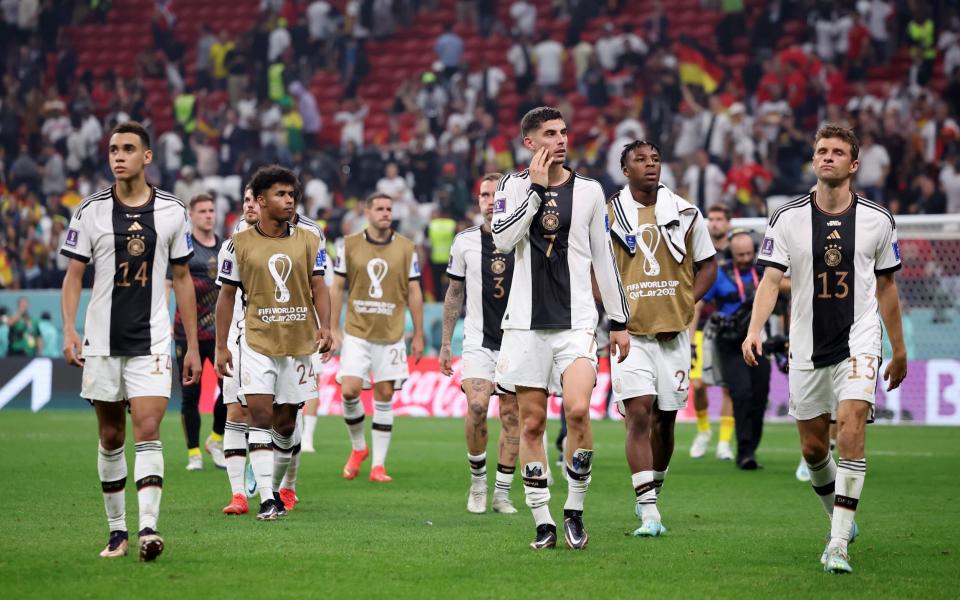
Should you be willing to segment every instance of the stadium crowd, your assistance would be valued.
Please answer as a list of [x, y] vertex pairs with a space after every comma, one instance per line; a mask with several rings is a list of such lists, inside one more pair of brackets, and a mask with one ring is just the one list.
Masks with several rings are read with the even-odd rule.
[[[362, 197], [375, 190], [394, 196], [398, 230], [419, 244], [423, 261], [442, 274], [456, 230], [480, 222], [473, 199], [476, 179], [485, 172], [521, 170], [530, 158], [516, 134], [516, 123], [529, 108], [546, 104], [560, 107], [571, 126], [569, 164], [613, 192], [625, 182], [619, 163], [620, 148], [633, 139], [655, 140], [665, 152], [662, 181], [702, 209], [721, 201], [737, 216], [764, 216], [771, 197], [803, 194], [815, 181], [809, 166], [814, 130], [826, 121], [851, 125], [863, 140], [856, 188], [897, 214], [960, 213], [960, 15], [953, 3], [874, 0], [856, 2], [705, 0], [691, 9], [715, 15], [714, 39], [692, 40], [671, 30], [675, 14], [653, 0], [639, 14], [631, 2], [462, 0], [434, 44], [434, 67], [411, 74], [395, 89], [385, 128], [366, 129], [373, 114], [358, 89], [370, 72], [369, 43], [399, 35], [421, 15], [453, 3], [436, 0], [261, 0], [256, 27], [237, 36], [202, 25], [191, 53], [178, 35], [180, 2], [157, 0], [151, 26], [153, 50], [121, 60], [135, 60], [134, 77], [80, 69], [69, 31], [73, 25], [108, 20], [112, 3], [94, 0], [87, 5], [59, 0], [2, 0], [0, 12], [0, 288], [56, 288], [62, 280], [67, 260], [58, 254], [71, 213], [86, 195], [107, 185], [110, 175], [105, 158], [105, 136], [115, 124], [132, 119], [154, 127], [154, 160], [148, 178], [184, 200], [208, 191], [217, 197], [219, 232], [229, 232], [239, 208], [240, 184], [259, 166], [274, 162], [294, 168], [301, 177], [304, 213], [324, 225], [329, 242], [363, 227]], [[344, 92], [337, 111], [323, 115], [310, 80], [322, 72], [334, 73]], [[145, 88], [149, 81], [166, 81], [172, 100], [173, 127], [157, 130], [159, 107], [148, 104]], [[505, 40], [502, 62], [466, 62], [467, 42], [492, 36]], [[543, 20], [569, 23], [562, 35], [540, 33]], [[499, 102], [509, 93], [521, 96], [514, 115], [505, 112]], [[425, 282], [428, 298], [440, 298], [440, 281]], [[585, 34], [589, 23], [599, 24], [599, 34]]]

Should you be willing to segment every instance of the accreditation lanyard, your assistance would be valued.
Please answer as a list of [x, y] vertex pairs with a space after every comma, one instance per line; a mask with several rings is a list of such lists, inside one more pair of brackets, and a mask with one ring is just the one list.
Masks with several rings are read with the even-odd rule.
[[[744, 287], [739, 270], [734, 265], [734, 279], [740, 296], [741, 302], [746, 302], [746, 296]], [[758, 276], [755, 267], [751, 267], [752, 283], [755, 290], [758, 284]]]

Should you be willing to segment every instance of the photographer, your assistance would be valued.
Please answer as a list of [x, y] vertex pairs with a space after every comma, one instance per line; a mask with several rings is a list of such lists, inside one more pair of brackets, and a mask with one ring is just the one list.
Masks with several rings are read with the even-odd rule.
[[758, 368], [745, 368], [739, 349], [747, 334], [754, 295], [762, 274], [762, 268], [755, 265], [756, 253], [755, 242], [747, 230], [735, 230], [729, 235], [731, 259], [720, 267], [715, 284], [703, 298], [704, 302], [714, 302], [716, 309], [707, 328], [714, 344], [723, 381], [727, 384], [733, 403], [737, 443], [736, 466], [744, 470], [754, 470], [760, 468], [755, 456], [762, 434], [763, 420], [768, 398], [770, 377], [770, 363], [766, 357], [759, 357]]

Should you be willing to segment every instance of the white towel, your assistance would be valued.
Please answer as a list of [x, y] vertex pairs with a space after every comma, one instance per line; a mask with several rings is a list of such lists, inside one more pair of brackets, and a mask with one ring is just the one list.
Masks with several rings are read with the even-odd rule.
[[[661, 183], [657, 190], [657, 201], [655, 205], [655, 215], [657, 227], [660, 233], [659, 240], [666, 240], [667, 248], [672, 256], [678, 263], [682, 263], [686, 255], [685, 237], [689, 227], [688, 219], [691, 221], [698, 209]], [[614, 222], [611, 226], [611, 231], [618, 236], [631, 255], [635, 254], [639, 244], [635, 241], [643, 234], [637, 222], [637, 204], [634, 200], [628, 184], [610, 201], [614, 204]], [[640, 251], [654, 253], [656, 248], [645, 246]], [[628, 236], [633, 236], [633, 244], [628, 240]]]

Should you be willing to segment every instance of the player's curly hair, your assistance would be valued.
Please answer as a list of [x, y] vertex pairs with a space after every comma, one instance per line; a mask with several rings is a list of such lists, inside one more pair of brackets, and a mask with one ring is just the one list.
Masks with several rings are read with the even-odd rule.
[[262, 195], [275, 184], [279, 183], [293, 185], [295, 198], [299, 201], [300, 195], [300, 190], [299, 181], [293, 171], [284, 167], [277, 165], [270, 165], [258, 169], [252, 177], [248, 185], [256, 198]]
[[648, 146], [654, 149], [657, 153], [657, 154], [662, 156], [662, 153], [659, 147], [656, 143], [646, 140], [636, 140], [625, 145], [621, 153], [620, 162], [621, 169], [625, 167], [627, 158], [632, 151], [644, 146]]
[[852, 129], [834, 124], [826, 124], [818, 130], [815, 139], [814, 146], [822, 139], [827, 139], [832, 138], [839, 139], [849, 144], [851, 148], [851, 156], [853, 160], [858, 160], [860, 143], [856, 135]]
[[559, 119], [563, 119], [562, 113], [554, 107], [542, 106], [529, 110], [521, 120], [520, 127], [522, 135], [525, 136], [530, 132], [536, 130], [544, 123], [551, 120]]

